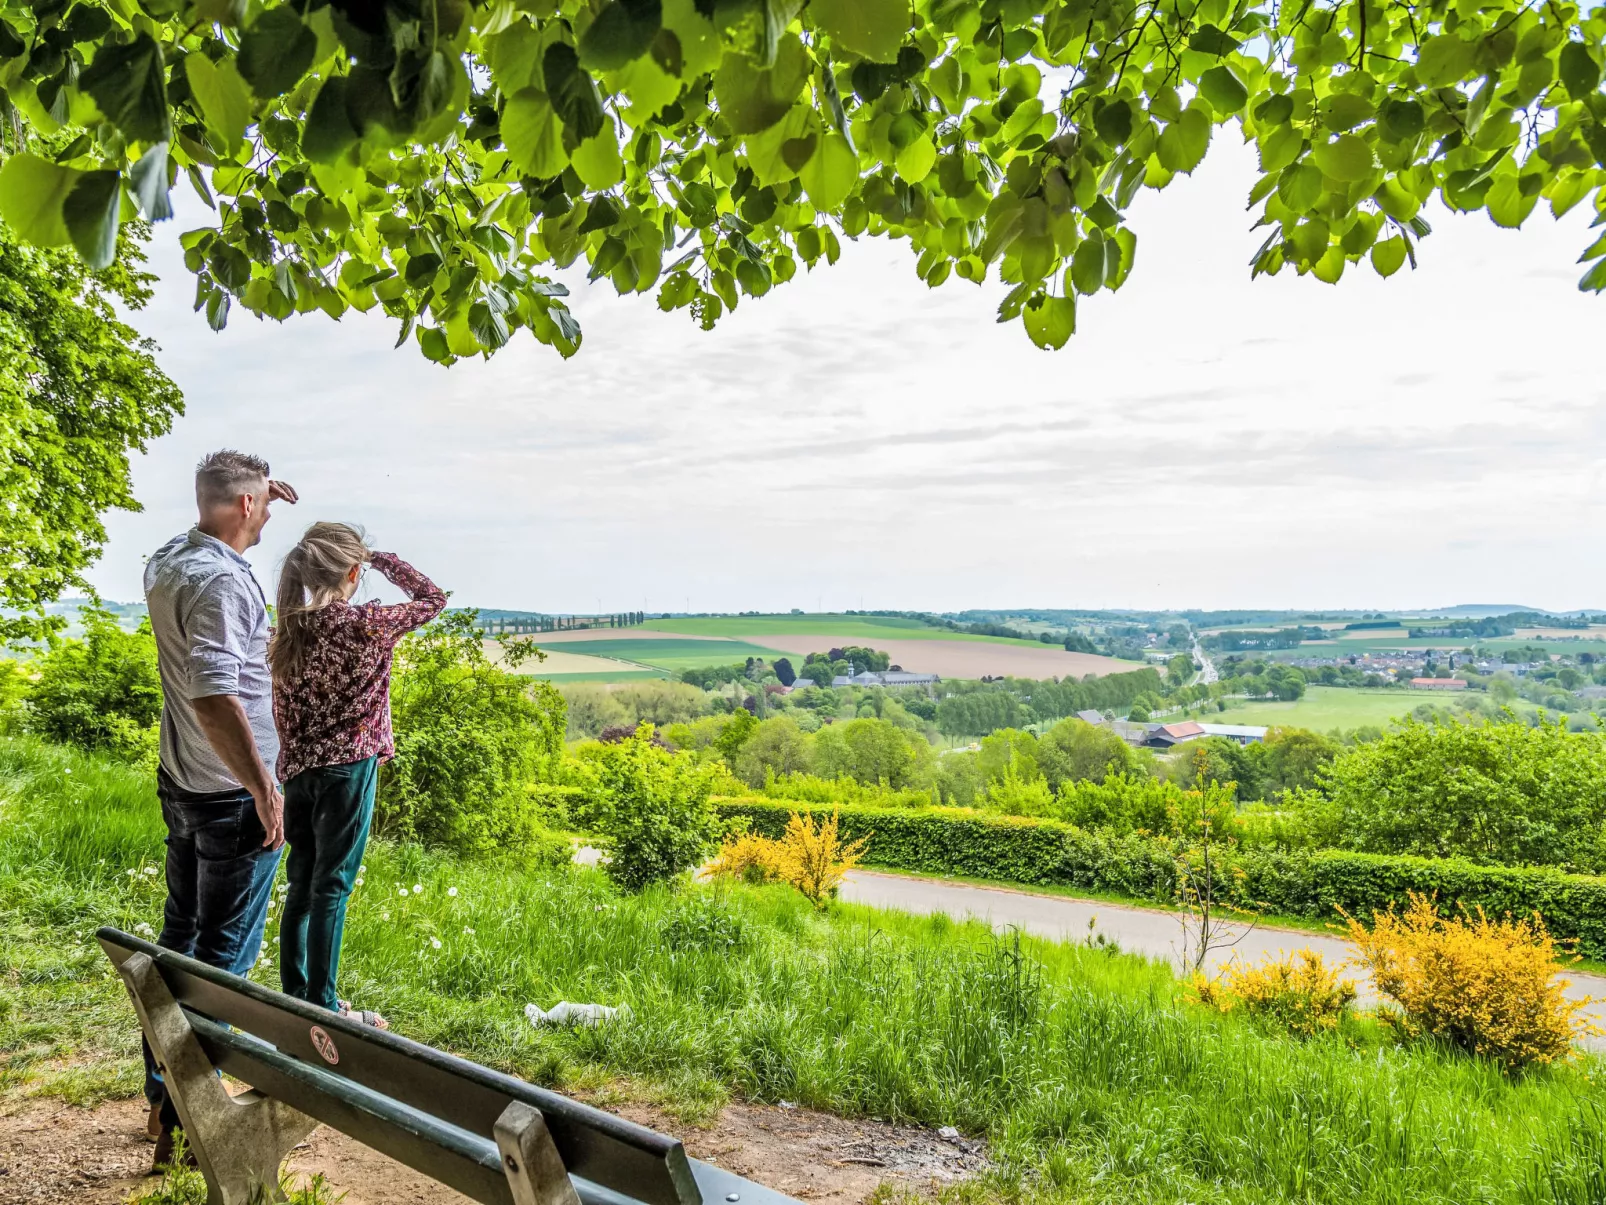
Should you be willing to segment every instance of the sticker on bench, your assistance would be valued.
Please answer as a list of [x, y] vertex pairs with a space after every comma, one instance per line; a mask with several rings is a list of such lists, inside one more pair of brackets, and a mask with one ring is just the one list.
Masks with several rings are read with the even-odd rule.
[[318, 1054], [329, 1064], [336, 1065], [339, 1061], [339, 1053], [336, 1044], [331, 1036], [320, 1026], [314, 1025], [310, 1030], [311, 1041]]

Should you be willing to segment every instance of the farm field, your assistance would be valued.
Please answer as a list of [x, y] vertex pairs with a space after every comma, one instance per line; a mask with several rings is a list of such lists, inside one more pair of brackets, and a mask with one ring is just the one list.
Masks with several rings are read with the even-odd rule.
[[[546, 655], [544, 661], [529, 660], [514, 671], [522, 675], [557, 681], [564, 680], [619, 681], [665, 676], [662, 671], [616, 658], [576, 653], [563, 648], [554, 649], [543, 645], [542, 650]], [[501, 649], [496, 640], [485, 640], [484, 645], [492, 664], [499, 664]]]
[[871, 639], [888, 638], [953, 641], [976, 641], [1025, 647], [1037, 645], [1036, 641], [972, 635], [929, 626], [909, 619], [825, 613], [821, 614], [696, 617], [648, 621], [642, 628], [682, 635], [760, 640], [774, 634], [819, 636], [837, 643], [865, 643]]
[[[1448, 704], [1456, 697], [1453, 693], [1399, 689], [1360, 689], [1314, 686], [1298, 701], [1228, 700], [1228, 710], [1220, 713], [1206, 713], [1202, 722], [1274, 726], [1289, 725], [1322, 732], [1366, 726], [1384, 726], [1424, 703]], [[1519, 699], [1513, 706], [1520, 711], [1536, 710], [1531, 703]]]
[[[891, 662], [910, 672], [934, 673], [946, 678], [975, 679], [985, 676], [1009, 676], [1036, 680], [1116, 673], [1141, 668], [1140, 664], [1097, 655], [1067, 652], [1060, 646], [1029, 642], [965, 640], [956, 641], [866, 638], [865, 643], [890, 655]], [[772, 633], [754, 638], [796, 656], [826, 651], [831, 645], [821, 637], [783, 633]]]
[[675, 671], [686, 668], [741, 663], [749, 657], [772, 659], [783, 654], [783, 650], [761, 644], [735, 640], [663, 637], [661, 633], [657, 639], [634, 637], [620, 639], [606, 638], [587, 641], [566, 641], [548, 656], [583, 656], [595, 659], [612, 659]]

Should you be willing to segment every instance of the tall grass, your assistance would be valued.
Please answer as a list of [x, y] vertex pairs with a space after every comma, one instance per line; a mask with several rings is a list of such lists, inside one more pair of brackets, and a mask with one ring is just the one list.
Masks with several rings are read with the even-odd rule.
[[[823, 916], [786, 888], [706, 887], [622, 899], [593, 871], [528, 872], [514, 865], [444, 859], [413, 848], [374, 845], [351, 910], [341, 988], [361, 1006], [384, 1010], [399, 1031], [545, 1083], [574, 1085], [626, 1074], [685, 1105], [717, 1103], [727, 1091], [866, 1116], [955, 1125], [992, 1139], [1005, 1194], [1078, 1201], [1549, 1203], [1606, 1202], [1606, 1083], [1595, 1059], [1513, 1080], [1494, 1067], [1427, 1046], [1329, 1037], [1300, 1042], [1185, 1004], [1167, 969], [1134, 957], [989, 933], [981, 926], [839, 906]], [[160, 857], [161, 825], [148, 784], [131, 772], [53, 748], [0, 741], [0, 931], [6, 1001], [0, 1032], [8, 1079], [68, 1094], [133, 1089], [133, 1017], [86, 937], [97, 923], [158, 923], [160, 878], [139, 872]], [[564, 999], [630, 1005], [631, 1019], [590, 1031], [536, 1031], [523, 1018], [522, 1005]], [[275, 984], [277, 968], [261, 966], [256, 976]]]

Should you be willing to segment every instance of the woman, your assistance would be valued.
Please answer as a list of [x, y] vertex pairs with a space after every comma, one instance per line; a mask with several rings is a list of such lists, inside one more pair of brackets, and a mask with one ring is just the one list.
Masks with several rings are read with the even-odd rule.
[[[393, 648], [403, 635], [433, 620], [446, 607], [446, 594], [394, 554], [370, 551], [358, 529], [342, 523], [314, 523], [284, 560], [278, 589], [276, 626], [269, 649], [275, 716], [281, 744], [276, 774], [283, 784], [288, 890], [282, 915], [279, 954], [284, 992], [383, 1029], [389, 1026], [376, 1012], [353, 1013], [337, 996], [335, 985], [346, 909], [371, 825], [379, 764], [395, 756], [388, 695]], [[413, 600], [400, 605], [348, 604], [370, 563]]]

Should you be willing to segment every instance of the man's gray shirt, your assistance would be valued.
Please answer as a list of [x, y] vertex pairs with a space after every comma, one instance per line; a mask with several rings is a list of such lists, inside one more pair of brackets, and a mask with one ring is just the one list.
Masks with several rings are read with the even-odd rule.
[[202, 794], [242, 788], [212, 747], [197, 720], [189, 701], [202, 697], [237, 695], [251, 726], [261, 758], [271, 772], [278, 756], [278, 739], [273, 717], [271, 682], [266, 653], [269, 630], [264, 594], [248, 562], [225, 543], [194, 528], [173, 539], [150, 558], [143, 578], [150, 620], [155, 635], [164, 700], [160, 732], [160, 762], [178, 788]]

